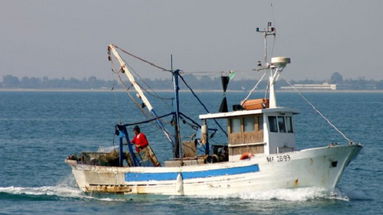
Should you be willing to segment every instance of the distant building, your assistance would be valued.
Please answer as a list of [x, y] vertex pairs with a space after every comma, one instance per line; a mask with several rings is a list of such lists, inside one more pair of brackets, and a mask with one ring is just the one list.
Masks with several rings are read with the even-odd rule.
[[284, 86], [280, 88], [283, 90], [294, 90], [294, 88], [298, 89], [299, 90], [336, 90], [337, 86], [336, 84], [323, 83], [321, 84], [294, 84], [292, 88], [292, 86]]

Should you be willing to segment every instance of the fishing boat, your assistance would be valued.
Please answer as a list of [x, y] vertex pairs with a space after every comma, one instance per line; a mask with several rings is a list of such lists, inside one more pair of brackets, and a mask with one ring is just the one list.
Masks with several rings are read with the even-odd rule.
[[[80, 189], [85, 192], [136, 194], [185, 195], [209, 196], [228, 195], [276, 189], [313, 187], [333, 191], [340, 180], [345, 169], [358, 154], [362, 148], [361, 144], [354, 143], [335, 127], [347, 140], [345, 144], [325, 144], [321, 147], [298, 149], [296, 145], [294, 119], [298, 111], [291, 108], [279, 106], [276, 98], [275, 85], [283, 70], [292, 61], [287, 57], [267, 57], [267, 38], [277, 36], [275, 28], [270, 21], [265, 28], [256, 30], [264, 35], [265, 45], [264, 59], [258, 62], [256, 71], [262, 72], [263, 76], [255, 85], [254, 90], [263, 78], [268, 76], [267, 98], [250, 99], [251, 92], [240, 104], [233, 105], [233, 110], [229, 110], [225, 96], [217, 113], [210, 112], [187, 83], [178, 69], [166, 69], [139, 57], [113, 44], [108, 45], [108, 59], [114, 64], [118, 63], [118, 69], [112, 67], [114, 72], [125, 76], [131, 85], [130, 90], [138, 94], [133, 98], [139, 109], [146, 111], [150, 116], [138, 122], [124, 124], [120, 123], [115, 126], [115, 136], [119, 141], [118, 147], [106, 152], [84, 152], [68, 156], [65, 161], [71, 168], [75, 179]], [[157, 113], [125, 61], [121, 57], [120, 52], [127, 54], [161, 70], [169, 72], [172, 76], [174, 91], [174, 111], [161, 115]], [[135, 149], [129, 136], [132, 126], [154, 122], [158, 129], [157, 135], [164, 135], [172, 146], [172, 159], [163, 161], [160, 166], [150, 166]], [[179, 81], [183, 82], [207, 112], [198, 116], [200, 123], [182, 112], [179, 94]], [[187, 121], [197, 131], [193, 140], [184, 140], [181, 136], [181, 121]], [[222, 132], [227, 140], [224, 145], [214, 145], [211, 140], [216, 132]], [[162, 120], [166, 117], [172, 117], [172, 125], [175, 132], [170, 132]], [[224, 75], [222, 81], [225, 94], [230, 77]], [[223, 120], [228, 123], [225, 127], [217, 122]], [[202, 148], [204, 153], [198, 153], [197, 148]], [[150, 150], [154, 157], [154, 152]]]

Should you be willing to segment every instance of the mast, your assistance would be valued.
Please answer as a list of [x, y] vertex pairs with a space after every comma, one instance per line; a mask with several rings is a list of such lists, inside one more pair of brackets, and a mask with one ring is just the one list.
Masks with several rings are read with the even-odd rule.
[[275, 87], [276, 75], [279, 74], [278, 71], [274, 71], [274, 69], [271, 69], [270, 73], [269, 82], [269, 107], [272, 108], [276, 108], [277, 106], [276, 96], [275, 91]]
[[264, 70], [269, 70], [269, 107], [272, 108], [276, 108], [277, 106], [277, 102], [275, 92], [275, 84], [279, 77], [286, 64], [290, 63], [290, 58], [282, 57], [272, 57], [269, 63], [268, 52], [268, 45], [267, 40], [269, 36], [276, 37], [276, 31], [275, 27], [273, 27], [271, 22], [268, 22], [267, 27], [266, 29], [262, 30], [259, 29], [261, 28], [256, 28], [256, 31], [263, 34], [264, 36], [264, 60], [263, 64], [259, 63], [260, 68], [257, 69], [257, 71]]
[[269, 97], [270, 103], [269, 107], [272, 108], [276, 107], [276, 103], [274, 86], [274, 82], [273, 73], [272, 69], [270, 69], [270, 65], [271, 65], [268, 61], [268, 54], [267, 56], [268, 50], [268, 45], [267, 40], [269, 36], [273, 36], [275, 39], [276, 35], [276, 32], [274, 27], [272, 27], [272, 23], [270, 22], [267, 23], [267, 28], [263, 30], [260, 30], [260, 28], [256, 28], [256, 31], [263, 34], [264, 38], [264, 55], [263, 64], [259, 64], [261, 65], [261, 68], [258, 70], [264, 70], [262, 69], [270, 70], [269, 83]]
[[272, 26], [272, 22], [268, 22], [267, 27], [266, 29], [260, 30], [259, 26], [258, 28], [257, 26], [256, 31], [263, 34], [264, 38], [264, 59], [263, 66], [261, 63], [261, 69], [265, 69], [269, 68], [270, 64], [268, 62], [268, 47], [267, 38], [270, 36], [276, 37], [276, 31], [275, 27]]
[[181, 70], [173, 70], [173, 57], [171, 54], [171, 70], [173, 78], [174, 91], [175, 95], [175, 103], [174, 110], [175, 114], [174, 121], [174, 127], [175, 131], [174, 140], [175, 138], [174, 157], [176, 158], [180, 158], [182, 155], [182, 150], [180, 146], [180, 135], [179, 116], [180, 115], [179, 108], [179, 84], [178, 80], [179, 72]]

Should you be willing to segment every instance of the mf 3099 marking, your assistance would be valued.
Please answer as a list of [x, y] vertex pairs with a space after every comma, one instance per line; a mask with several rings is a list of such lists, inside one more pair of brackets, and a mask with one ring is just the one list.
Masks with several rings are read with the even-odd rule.
[[282, 162], [286, 162], [291, 160], [291, 159], [290, 155], [287, 154], [285, 155], [269, 156], [267, 157], [266, 158], [268, 162], [275, 162], [273, 161]]

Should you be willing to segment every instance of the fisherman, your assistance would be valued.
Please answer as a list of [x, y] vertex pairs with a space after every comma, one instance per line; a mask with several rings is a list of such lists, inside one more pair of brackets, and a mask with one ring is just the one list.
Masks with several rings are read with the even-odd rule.
[[149, 159], [150, 159], [154, 166], [160, 166], [160, 164], [157, 159], [153, 151], [149, 145], [148, 141], [145, 134], [143, 133], [141, 133], [139, 126], [135, 126], [133, 129], [133, 131], [135, 135], [131, 142], [136, 145], [136, 150], [139, 154], [144, 162], [145, 161]]

